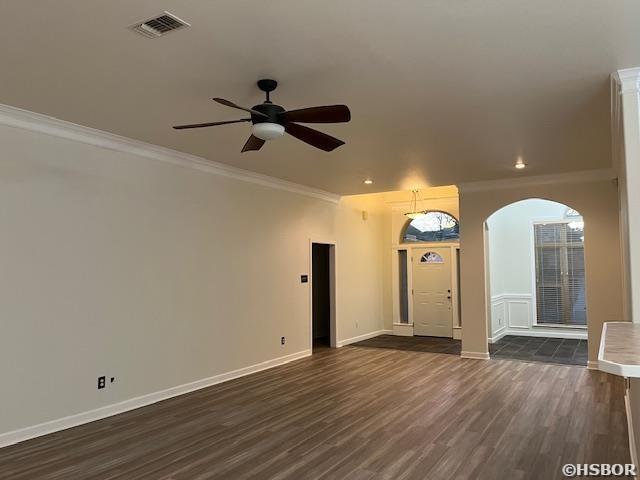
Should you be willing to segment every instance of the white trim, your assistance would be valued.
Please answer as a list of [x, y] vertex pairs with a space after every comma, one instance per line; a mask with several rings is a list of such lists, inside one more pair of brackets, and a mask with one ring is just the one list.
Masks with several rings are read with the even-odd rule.
[[345, 339], [337, 341], [337, 347], [342, 347], [354, 343], [376, 337], [381, 335], [388, 334], [393, 334], [392, 330], [382, 329], [384, 330], [380, 330], [364, 334], [358, 336]]
[[[622, 275], [623, 309], [622, 318], [631, 321], [631, 304], [632, 300], [631, 283], [630, 241], [629, 230], [629, 197], [627, 181], [627, 171], [624, 131], [623, 99], [620, 74], [612, 74], [611, 79], [610, 97], [611, 109], [611, 145], [613, 165], [619, 175], [618, 183], [619, 201], [619, 223], [621, 262], [623, 266]], [[638, 82], [635, 82], [635, 91], [628, 92], [627, 97], [636, 97], [636, 107], [638, 103]], [[635, 69], [637, 76], [640, 76], [640, 69]]]
[[489, 354], [488, 352], [476, 352], [462, 351], [460, 357], [461, 355], [461, 358], [469, 359], [484, 360], [488, 360], [490, 359]]
[[48, 116], [6, 105], [0, 104], [0, 125], [12, 127], [66, 139], [102, 148], [131, 154], [209, 173], [316, 198], [334, 203], [339, 203], [340, 195], [242, 169], [189, 154], [151, 144], [65, 121]]
[[506, 326], [504, 326], [495, 332], [494, 331], [494, 336], [489, 338], [488, 341], [491, 344], [495, 343], [501, 339], [505, 336], [509, 334], [508, 330], [507, 330]]
[[491, 191], [498, 189], [519, 189], [525, 187], [529, 187], [554, 184], [579, 183], [612, 180], [618, 177], [612, 168], [597, 169], [556, 174], [503, 179], [473, 182], [463, 183], [457, 185], [460, 193]]
[[586, 330], [580, 331], [552, 330], [546, 330], [536, 327], [538, 328], [530, 330], [507, 328], [503, 336], [510, 335], [519, 336], [566, 339], [576, 339], [587, 340], [588, 336]]
[[[451, 246], [450, 250], [451, 260], [451, 278], [450, 291], [452, 310], [452, 326], [455, 330], [456, 327], [460, 328], [461, 322], [459, 308], [459, 293], [457, 288], [459, 283], [458, 274], [459, 269], [458, 262], [458, 257], [457, 250], [459, 249], [459, 245], [457, 246]], [[454, 338], [452, 331], [452, 337]]]
[[454, 326], [453, 329], [453, 339], [456, 340], [461, 340], [462, 338], [462, 327], [460, 326]]
[[504, 293], [502, 294], [495, 295], [491, 297], [492, 302], [499, 302], [508, 299], [513, 299], [517, 300], [526, 299], [532, 299], [532, 293]]
[[0, 434], [0, 448], [20, 442], [105, 418], [171, 398], [185, 394], [221, 383], [288, 363], [311, 355], [311, 351], [305, 350], [299, 352], [280, 357], [246, 367], [152, 393], [133, 398], [120, 402], [77, 414], [20, 429]]
[[405, 323], [393, 323], [392, 328], [392, 334], [398, 336], [413, 336], [413, 325]]
[[612, 74], [612, 78], [619, 87], [619, 94], [634, 93], [640, 93], [640, 67], [633, 67], [635, 68], [622, 69]]

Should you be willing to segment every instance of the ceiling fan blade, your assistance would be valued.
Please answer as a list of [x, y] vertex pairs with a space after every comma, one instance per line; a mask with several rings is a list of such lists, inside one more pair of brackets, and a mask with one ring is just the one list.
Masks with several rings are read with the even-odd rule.
[[323, 106], [313, 107], [283, 112], [281, 115], [285, 122], [316, 123], [336, 123], [349, 122], [351, 118], [351, 114], [349, 108], [345, 105], [332, 105], [330, 106]]
[[243, 107], [240, 106], [230, 101], [220, 98], [213, 98], [213, 100], [223, 105], [233, 108], [239, 109], [253, 114], [259, 116], [267, 118], [267, 115], [259, 111]]
[[256, 151], [258, 150], [264, 145], [265, 141], [253, 135], [251, 135], [243, 147], [241, 151], [241, 152], [252, 151]]
[[249, 122], [252, 120], [249, 118], [247, 119], [243, 119], [231, 121], [212, 122], [208, 123], [192, 124], [173, 126], [173, 128], [178, 130], [183, 129], [198, 128], [215, 126], [236, 123]]
[[321, 132], [304, 126], [293, 123], [286, 123], [284, 126], [286, 132], [302, 141], [322, 150], [329, 152], [340, 146], [345, 144], [345, 142]]

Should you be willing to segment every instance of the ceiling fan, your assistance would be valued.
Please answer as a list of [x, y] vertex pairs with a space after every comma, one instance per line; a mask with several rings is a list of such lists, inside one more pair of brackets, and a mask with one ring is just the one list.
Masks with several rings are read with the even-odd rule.
[[288, 111], [281, 106], [271, 103], [270, 94], [277, 86], [277, 81], [270, 79], [262, 79], [257, 82], [258, 88], [266, 94], [266, 101], [251, 108], [244, 108], [230, 101], [220, 98], [214, 98], [213, 100], [223, 105], [250, 113], [252, 117], [237, 120], [183, 125], [174, 126], [173, 129], [183, 129], [200, 128], [235, 123], [252, 122], [252, 133], [242, 149], [242, 152], [260, 149], [266, 141], [282, 136], [285, 132], [308, 144], [325, 151], [331, 151], [345, 143], [338, 139], [316, 130], [299, 124], [300, 123], [336, 123], [349, 122], [351, 118], [350, 109], [345, 105], [320, 106]]

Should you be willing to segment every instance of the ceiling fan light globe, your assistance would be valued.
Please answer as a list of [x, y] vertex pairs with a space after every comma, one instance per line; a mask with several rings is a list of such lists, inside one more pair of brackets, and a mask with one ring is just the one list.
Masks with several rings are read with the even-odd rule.
[[256, 137], [263, 140], [271, 140], [282, 136], [285, 131], [284, 126], [277, 123], [265, 122], [260, 122], [262, 123], [257, 123], [252, 126], [252, 134]]

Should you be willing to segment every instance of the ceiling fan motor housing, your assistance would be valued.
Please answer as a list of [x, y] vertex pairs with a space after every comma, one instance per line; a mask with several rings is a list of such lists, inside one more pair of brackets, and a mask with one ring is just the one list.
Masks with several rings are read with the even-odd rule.
[[266, 117], [251, 114], [253, 124], [261, 123], [265, 122], [274, 123], [280, 123], [279, 115], [286, 110], [281, 106], [269, 103], [263, 103], [255, 106], [251, 108], [266, 115]]
[[279, 137], [284, 134], [284, 126], [281, 124], [279, 115], [286, 110], [281, 106], [268, 103], [264, 103], [259, 105], [254, 106], [253, 109], [266, 115], [266, 117], [252, 114], [252, 131], [253, 135], [263, 140], [271, 140]]

